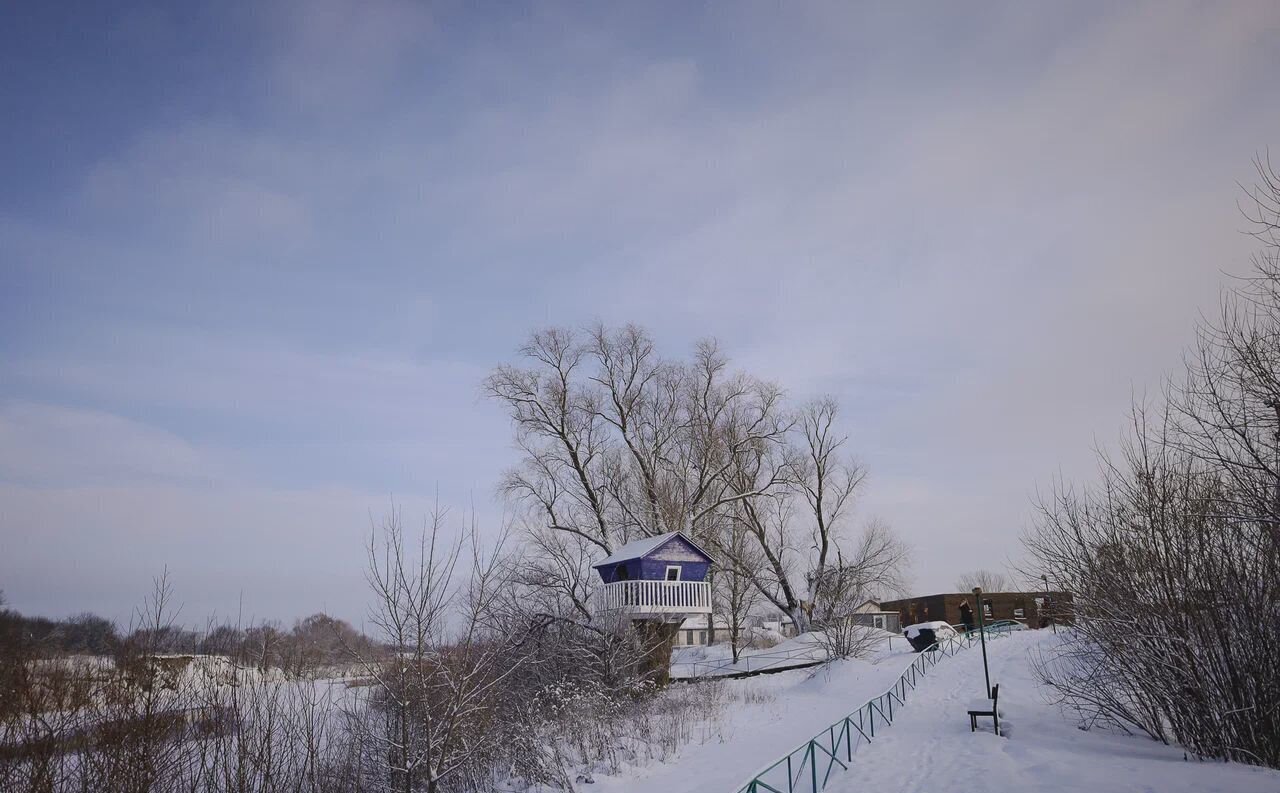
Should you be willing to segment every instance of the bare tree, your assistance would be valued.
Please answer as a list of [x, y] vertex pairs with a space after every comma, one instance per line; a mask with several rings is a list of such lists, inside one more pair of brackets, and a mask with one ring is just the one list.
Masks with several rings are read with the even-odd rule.
[[736, 564], [730, 566], [719, 575], [714, 595], [720, 612], [726, 616], [728, 624], [728, 635], [733, 662], [737, 663], [749, 637], [743, 633], [762, 598], [751, 575], [744, 571], [759, 569], [759, 564], [752, 558], [759, 550], [740, 523], [729, 527], [717, 548], [725, 558], [736, 560]]
[[376, 599], [369, 616], [390, 649], [389, 658], [361, 657], [362, 667], [375, 684], [370, 711], [382, 718], [358, 721], [359, 739], [381, 759], [388, 788], [407, 793], [420, 787], [433, 793], [450, 777], [464, 772], [491, 748], [492, 736], [483, 728], [493, 712], [500, 684], [524, 662], [514, 651], [526, 637], [487, 630], [494, 605], [507, 583], [501, 539], [492, 551], [481, 548], [473, 525], [465, 536], [451, 543], [444, 538], [446, 511], [437, 506], [419, 540], [411, 546], [394, 508], [368, 543], [368, 581]]
[[858, 607], [869, 600], [902, 590], [905, 571], [910, 559], [910, 548], [897, 537], [887, 524], [872, 519], [849, 546], [848, 556], [844, 550], [838, 550], [833, 564], [823, 568], [821, 586], [812, 587], [821, 594], [814, 603], [813, 618], [815, 626], [821, 630], [820, 640], [831, 660], [864, 655], [884, 639], [881, 634], [862, 625], [856, 616]]
[[732, 576], [729, 588], [739, 592], [741, 581], [749, 581], [760, 596], [788, 615], [800, 631], [806, 630], [828, 577], [823, 573], [835, 563], [865, 471], [847, 455], [847, 438], [838, 429], [838, 404], [826, 398], [789, 410], [779, 386], [732, 370], [715, 342], [701, 342], [688, 363], [660, 358], [649, 335], [633, 325], [614, 330], [598, 326], [582, 334], [558, 328], [534, 333], [520, 351], [526, 365], [497, 367], [485, 382], [485, 392], [508, 407], [524, 459], [504, 479], [503, 492], [519, 506], [534, 552], [526, 583], [539, 583], [564, 604], [553, 610], [588, 624], [592, 619], [590, 600], [596, 585], [589, 564], [630, 539], [679, 530], [718, 553], [716, 576]]
[[[731, 492], [755, 494], [736, 503], [730, 517], [756, 541], [749, 556], [739, 558], [732, 551], [723, 555], [736, 570], [751, 577], [763, 597], [789, 616], [800, 633], [809, 629], [816, 603], [822, 600], [824, 588], [835, 579], [831, 570], [850, 566], [871, 569], [886, 549], [875, 547], [878, 540], [892, 536], [886, 527], [876, 526], [865, 533], [860, 546], [849, 555], [842, 551], [847, 520], [865, 476], [861, 466], [842, 455], [848, 439], [836, 431], [838, 405], [827, 398], [804, 406], [798, 413], [785, 446], [774, 444], [757, 446], [754, 455], [742, 457], [731, 471]], [[895, 579], [908, 561], [906, 553], [888, 554], [894, 561], [886, 570], [887, 578]]]
[[660, 359], [648, 334], [635, 326], [613, 330], [598, 326], [582, 333], [556, 328], [535, 333], [520, 350], [525, 366], [498, 366], [485, 382], [485, 392], [508, 407], [524, 461], [505, 476], [502, 490], [515, 504], [523, 506], [522, 518], [533, 549], [525, 583], [541, 585], [564, 604], [545, 610], [588, 624], [593, 618], [589, 600], [596, 586], [590, 563], [631, 539], [679, 530], [711, 548], [716, 545], [733, 507], [781, 485], [781, 476], [750, 483], [735, 475], [743, 460], [780, 445], [788, 428], [779, 388], [729, 370], [727, 361], [713, 342], [699, 344], [692, 361], [685, 363]]

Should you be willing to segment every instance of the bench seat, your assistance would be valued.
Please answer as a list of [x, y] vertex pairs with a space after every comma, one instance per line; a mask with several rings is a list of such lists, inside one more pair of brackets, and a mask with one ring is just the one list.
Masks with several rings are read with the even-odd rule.
[[992, 717], [994, 730], [996, 735], [1000, 735], [998, 702], [999, 696], [999, 683], [991, 689], [991, 699], [982, 699], [974, 700], [970, 703], [968, 714], [971, 724], [971, 732], [976, 731], [978, 717]]

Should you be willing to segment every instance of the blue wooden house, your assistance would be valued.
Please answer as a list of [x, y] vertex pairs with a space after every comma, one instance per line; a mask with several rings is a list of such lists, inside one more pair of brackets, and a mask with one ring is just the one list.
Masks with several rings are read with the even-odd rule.
[[621, 547], [594, 566], [604, 585], [601, 603], [605, 611], [621, 611], [640, 618], [682, 619], [686, 615], [711, 613], [710, 586], [706, 580], [712, 561], [711, 556], [679, 531], [633, 541]]

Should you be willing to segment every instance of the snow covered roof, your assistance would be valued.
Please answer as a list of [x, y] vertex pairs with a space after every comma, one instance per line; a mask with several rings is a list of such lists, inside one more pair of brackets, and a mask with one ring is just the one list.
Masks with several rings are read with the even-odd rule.
[[672, 539], [678, 536], [710, 561], [712, 557], [681, 532], [676, 531], [651, 537], [644, 538], [630, 542], [617, 549], [605, 559], [592, 566], [597, 568], [647, 556]]

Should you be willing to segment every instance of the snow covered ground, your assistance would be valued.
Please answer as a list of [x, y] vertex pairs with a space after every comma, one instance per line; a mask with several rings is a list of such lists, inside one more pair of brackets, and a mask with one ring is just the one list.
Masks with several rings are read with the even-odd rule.
[[[782, 668], [825, 660], [827, 653], [817, 633], [807, 633], [784, 641], [772, 647], [764, 649], [747, 649], [742, 652], [737, 663], [733, 663], [731, 649], [727, 643], [705, 646], [686, 646], [673, 648], [672, 679], [682, 679], [729, 675], [755, 671]], [[909, 649], [908, 643], [901, 635], [874, 628], [864, 628], [864, 632], [878, 644], [874, 653], [875, 659], [891, 652], [897, 653]]]
[[[1277, 793], [1280, 789], [1280, 771], [1183, 759], [1183, 751], [1142, 738], [1102, 731], [1082, 732], [1049, 701], [1051, 692], [1036, 684], [1027, 660], [1028, 649], [1056, 639], [1049, 631], [1024, 631], [988, 644], [992, 683], [1000, 683], [1003, 737], [994, 736], [987, 718], [985, 731], [971, 734], [965, 713], [971, 700], [983, 694], [982, 654], [975, 646], [931, 668], [890, 727], [878, 731], [875, 742], [858, 748], [848, 772], [836, 772], [826, 790], [830, 793], [1027, 793], [1084, 790], [1122, 793]], [[673, 762], [636, 769], [615, 777], [595, 776], [595, 785], [579, 788], [611, 793], [700, 791], [734, 793], [756, 772], [893, 684], [913, 657], [900, 649], [874, 663], [847, 661], [818, 672], [807, 670], [713, 683], [724, 688], [727, 710], [704, 744], [687, 746]]]
[[623, 777], [594, 776], [595, 786], [579, 786], [578, 791], [680, 793], [699, 791], [733, 793], [764, 761], [789, 750], [796, 743], [844, 716], [847, 710], [891, 686], [912, 657], [901, 642], [894, 660], [879, 664], [855, 660], [835, 663], [829, 668], [789, 671], [743, 679], [686, 684], [719, 686], [727, 708], [713, 728], [706, 731], [705, 743], [683, 747], [676, 761], [632, 769]]

